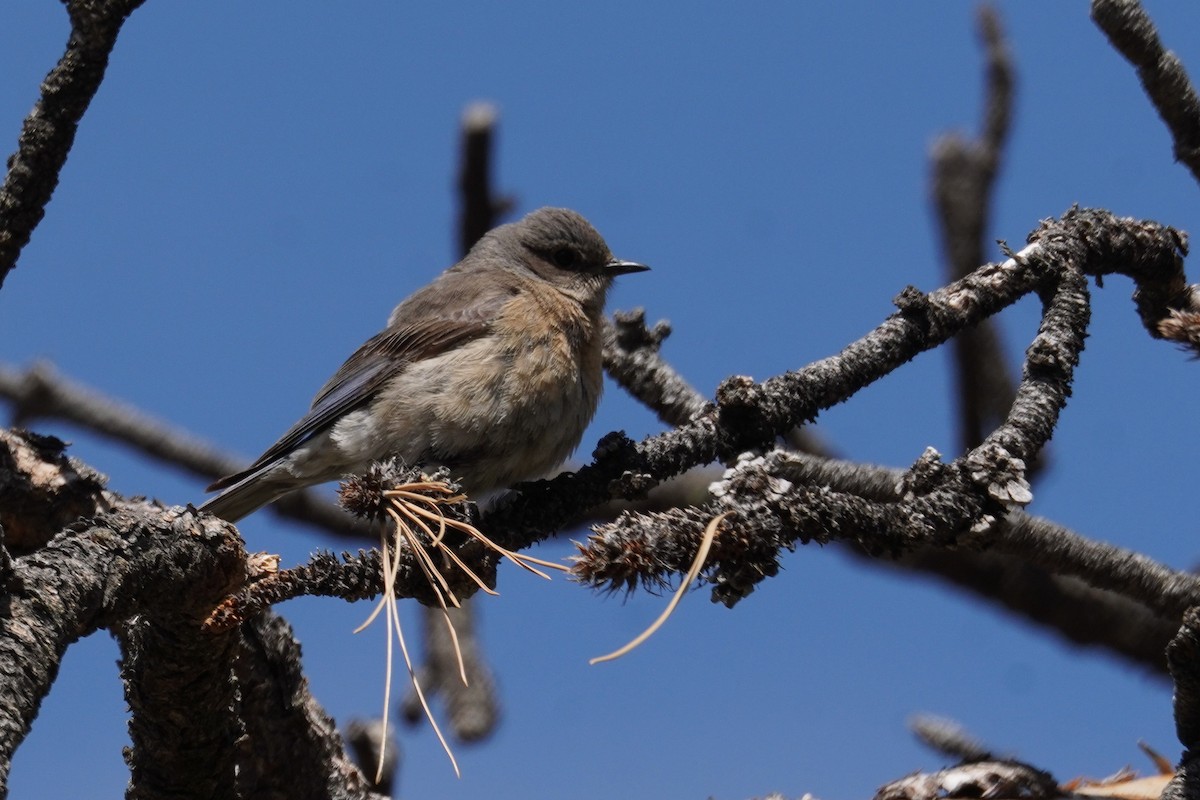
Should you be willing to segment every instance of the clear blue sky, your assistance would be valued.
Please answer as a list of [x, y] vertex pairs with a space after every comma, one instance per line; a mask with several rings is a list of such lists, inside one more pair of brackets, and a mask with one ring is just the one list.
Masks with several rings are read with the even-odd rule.
[[[977, 129], [982, 78], [972, 3], [641, 3], [179, 3], [152, 0], [128, 22], [44, 221], [0, 293], [0, 358], [20, 364], [47, 357], [67, 374], [251, 457], [302, 413], [314, 391], [405, 295], [453, 261], [458, 115], [468, 101], [487, 98], [502, 110], [496, 177], [525, 210], [548, 204], [571, 206], [592, 219], [618, 255], [651, 263], [655, 271], [621, 280], [610, 307], [641, 307], [675, 325], [665, 355], [706, 394], [733, 372], [764, 378], [833, 353], [886, 317], [900, 288], [942, 283], [928, 195], [928, 147], [942, 131]], [[1102, 655], [1077, 650], [956, 593], [812, 546], [785, 557], [781, 573], [731, 612], [694, 592], [663, 631], [623, 661], [589, 668], [586, 660], [625, 642], [659, 612], [661, 597], [602, 598], [561, 579], [548, 585], [508, 568], [480, 613], [506, 706], [502, 729], [485, 747], [458, 747], [464, 777], [457, 781], [427, 727], [404, 735], [403, 795], [446, 798], [611, 797], [743, 798], [772, 791], [854, 799], [907, 772], [943, 763], [912, 741], [903, 721], [917, 710], [954, 716], [998, 749], [1017, 753], [1065, 778], [1145, 764], [1134, 744], [1141, 739], [1176, 758], [1169, 687]], [[1078, 203], [1194, 228], [1198, 186], [1172, 159], [1169, 139], [1129, 69], [1089, 21], [1083, 3], [1001, 3], [1019, 74], [1014, 133], [996, 198], [992, 237], [1019, 244], [1038, 221]], [[1198, 547], [1193, 525], [1196, 365], [1141, 330], [1123, 278], [1096, 292], [1093, 333], [1031, 510], [1183, 568], [1194, 564]], [[75, 646], [12, 771], [12, 797], [119, 796], [125, 784], [123, 703], [112, 641], [103, 633]], [[819, 419], [821, 433], [851, 458], [907, 466], [928, 446], [956, 455], [946, 353], [927, 355]], [[350, 634], [369, 608], [307, 599], [279, 608], [297, 627], [314, 691], [339, 721], [377, 714], [382, 688], [383, 629]], [[59, 56], [69, 28], [59, 2], [0, 3], [0, 152], [10, 153], [41, 79]], [[39, 426], [75, 442], [74, 453], [109, 475], [113, 489], [178, 504], [202, 499], [201, 483], [67, 427]], [[257, 513], [241, 527], [251, 549], [279, 552], [290, 565], [330, 542]], [[1167, 43], [1200, 75], [1200, 6], [1150, 2]], [[659, 430], [653, 416], [611, 386], [582, 451], [615, 427], [639, 437]], [[1014, 358], [1033, 336], [1037, 307], [1028, 301], [1001, 317]], [[565, 542], [540, 554], [566, 556]]]

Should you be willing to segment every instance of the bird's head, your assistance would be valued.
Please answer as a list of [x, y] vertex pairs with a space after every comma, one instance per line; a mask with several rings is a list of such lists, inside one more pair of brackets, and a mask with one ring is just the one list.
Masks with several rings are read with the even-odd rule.
[[532, 212], [519, 221], [495, 229], [485, 236], [511, 254], [526, 269], [539, 279], [548, 282], [560, 291], [589, 308], [599, 308], [603, 306], [607, 290], [616, 276], [650, 269], [645, 265], [615, 258], [603, 238], [583, 216], [568, 209], [545, 207]]

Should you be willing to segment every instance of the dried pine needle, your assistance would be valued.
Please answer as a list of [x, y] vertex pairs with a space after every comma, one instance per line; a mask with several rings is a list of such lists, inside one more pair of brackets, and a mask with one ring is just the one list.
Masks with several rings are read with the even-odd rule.
[[[460, 607], [460, 602], [451, 589], [450, 584], [434, 561], [429, 548], [438, 551], [459, 568], [482, 590], [491, 595], [498, 595], [444, 543], [447, 530], [452, 529], [468, 536], [524, 569], [548, 580], [550, 576], [536, 566], [568, 571], [566, 566], [510, 551], [490, 539], [472, 525], [446, 516], [441, 506], [461, 502], [465, 495], [454, 493], [448, 485], [439, 481], [420, 481], [399, 486], [382, 494], [390, 502], [386, 512], [395, 527], [393, 540], [397, 545], [390, 548], [388, 530], [381, 531], [381, 557], [384, 594], [368, 617], [354, 632], [360, 632], [370, 625], [382, 611], [386, 611], [387, 634], [385, 682], [382, 738], [386, 738], [391, 695], [393, 655], [392, 632], [395, 632], [410, 679], [424, 713], [458, 776], [462, 777], [456, 759], [431, 710], [412, 663], [401, 627], [395, 585], [401, 562], [400, 540], [404, 541], [412, 552], [417, 565], [441, 607], [453, 643], [460, 679], [467, 685], [465, 665], [457, 633], [448, 612], [448, 606]], [[382, 779], [383, 764], [381, 758], [374, 781]], [[428, 542], [423, 543], [419, 534], [424, 535]]]
[[[406, 485], [383, 493], [384, 497], [409, 501], [408, 510], [414, 513], [436, 521], [466, 534], [515, 564], [545, 579], [549, 579], [548, 575], [532, 566], [534, 564], [563, 571], [570, 571], [567, 566], [531, 557], [511, 551], [493, 541], [472, 525], [444, 516], [439, 508], [440, 504], [457, 502], [463, 499], [463, 495], [455, 495], [442, 498], [433, 498], [426, 495], [418, 494], [413, 490], [436, 491], [445, 495], [450, 495], [452, 491], [444, 483], [426, 482]], [[443, 549], [440, 542], [433, 543]]]
[[690, 585], [696, 578], [703, 567], [720, 523], [733, 512], [726, 512], [712, 519], [707, 526], [701, 540], [697, 553], [689, 570], [666, 608], [650, 626], [626, 645], [608, 654], [590, 659], [589, 664], [595, 664], [614, 660], [627, 654], [642, 644], [662, 626], [673, 613]]

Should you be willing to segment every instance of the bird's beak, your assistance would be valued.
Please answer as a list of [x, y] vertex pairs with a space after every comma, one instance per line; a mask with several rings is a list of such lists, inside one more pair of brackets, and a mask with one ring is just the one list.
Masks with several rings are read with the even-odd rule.
[[626, 261], [614, 258], [605, 264], [605, 274], [614, 277], [620, 275], [646, 271], [651, 268], [641, 263]]

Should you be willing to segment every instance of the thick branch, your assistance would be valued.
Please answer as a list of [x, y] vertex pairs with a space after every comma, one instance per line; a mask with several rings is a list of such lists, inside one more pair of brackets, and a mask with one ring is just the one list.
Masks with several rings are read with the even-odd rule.
[[[129, 727], [133, 746], [126, 751], [132, 774], [129, 797], [296, 797], [319, 786], [318, 797], [363, 798], [371, 797], [361, 776], [343, 755], [337, 731], [309, 695], [299, 667], [298, 648], [283, 624], [267, 612], [241, 629], [203, 630], [202, 623], [219, 600], [238, 590], [257, 561], [248, 560], [233, 527], [214, 518], [106, 496], [112, 512], [90, 511], [88, 523], [77, 523], [28, 556], [5, 560], [3, 612], [0, 618], [0, 784], [5, 780], [12, 753], [23, 739], [69, 644], [103, 627], [114, 632], [122, 648], [122, 675], [132, 716]], [[93, 497], [94, 487], [85, 481], [52, 481], [46, 476], [63, 467], [76, 470], [61, 454], [60, 446], [29, 451], [50, 456], [37, 463], [31, 455], [9, 461], [65, 493]], [[10, 467], [0, 488], [12, 498], [29, 482]], [[22, 443], [10, 432], [0, 441], [11, 451]]]
[[44, 545], [64, 527], [82, 517], [91, 516], [108, 508], [104, 476], [66, 456], [66, 443], [56, 438], [23, 431], [0, 431], [0, 473], [5, 479], [0, 482], [0, 528], [3, 532], [3, 545], [18, 553], [30, 552]]
[[242, 626], [236, 672], [246, 736], [239, 743], [239, 796], [259, 800], [289, 800], [298, 796], [299, 786], [311, 796], [341, 800], [378, 800], [362, 773], [348, 760], [334, 722], [311, 695], [302, 671], [299, 647], [287, 622], [267, 609]]
[[[130, 727], [136, 745], [168, 726], [189, 744], [172, 755], [152, 746], [156, 758], [171, 758], [169, 775], [135, 755], [134, 782], [140, 796], [153, 797], [175, 788], [227, 786], [233, 774], [228, 702], [228, 649], [222, 640], [200, 634], [199, 623], [216, 602], [240, 585], [245, 554], [232, 527], [217, 521], [146, 506], [124, 506], [56, 539], [31, 555], [15, 559], [0, 623], [0, 673], [6, 676], [0, 701], [0, 764], [5, 771], [14, 750], [24, 738], [68, 645], [103, 626], [120, 631], [121, 621], [139, 617], [135, 627], [125, 631], [125, 676], [141, 675], [148, 682], [128, 689], [134, 716]], [[135, 648], [152, 638], [164, 648], [151, 664]], [[184, 693], [170, 678], [188, 674]]]
[[1191, 608], [1186, 614], [1176, 636], [1167, 651], [1171, 674], [1175, 684], [1174, 709], [1177, 735], [1185, 750], [1178, 772], [1161, 796], [1166, 800], [1195, 800], [1200, 797], [1200, 608]]

